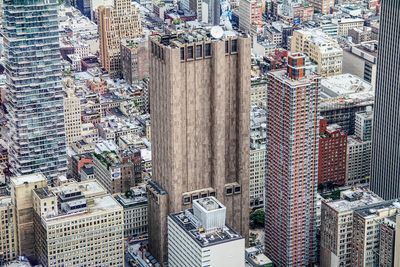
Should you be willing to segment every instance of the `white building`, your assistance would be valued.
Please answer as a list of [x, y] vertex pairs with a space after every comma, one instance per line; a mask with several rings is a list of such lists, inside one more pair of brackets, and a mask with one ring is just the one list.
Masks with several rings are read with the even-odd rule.
[[245, 239], [239, 235], [225, 224], [226, 214], [226, 207], [213, 197], [200, 198], [202, 199], [193, 200], [193, 210], [188, 210], [168, 216], [168, 258], [170, 267], [204, 267], [202, 266], [217, 267], [227, 266], [232, 267], [245, 267]]

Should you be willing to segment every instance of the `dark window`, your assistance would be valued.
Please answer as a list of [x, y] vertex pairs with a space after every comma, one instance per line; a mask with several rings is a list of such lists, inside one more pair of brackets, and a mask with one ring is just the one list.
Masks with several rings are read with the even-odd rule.
[[212, 44], [208, 43], [206, 44], [205, 45], [205, 55], [206, 57], [211, 56], [211, 45]]
[[189, 196], [184, 196], [183, 199], [184, 204], [187, 204], [191, 202], [191, 200]]
[[180, 47], [180, 59], [183, 60], [185, 59], [185, 54], [183, 46], [181, 49]]
[[225, 53], [229, 53], [229, 42], [227, 41], [225, 41]]
[[237, 43], [237, 39], [233, 40], [232, 39], [231, 46], [231, 52], [237, 52], [238, 48]]
[[201, 45], [197, 45], [196, 48], [196, 58], [201, 58], [202, 56], [202, 46]]
[[197, 195], [192, 195], [192, 200], [195, 200], [199, 198], [199, 196]]
[[193, 53], [193, 46], [189, 46], [188, 48], [187, 46], [187, 59], [193, 59], [194, 54]]
[[226, 193], [227, 195], [231, 195], [233, 192], [233, 188], [232, 187], [228, 187], [227, 189], [226, 187]]
[[240, 186], [236, 186], [234, 190], [236, 194], [237, 193], [240, 193], [241, 191], [241, 187]]
[[214, 196], [215, 198], [216, 194], [215, 192], [211, 192], [210, 191], [209, 196]]

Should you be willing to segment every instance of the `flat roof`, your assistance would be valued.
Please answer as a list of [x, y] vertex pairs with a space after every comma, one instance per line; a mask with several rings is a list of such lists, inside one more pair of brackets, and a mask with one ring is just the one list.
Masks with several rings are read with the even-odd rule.
[[364, 190], [360, 188], [354, 188], [356, 189], [351, 189], [341, 192], [341, 199], [336, 200], [332, 201], [325, 201], [326, 205], [339, 212], [344, 212], [354, 210], [354, 209], [373, 204], [379, 203], [384, 200], [372, 192], [368, 190]]
[[24, 175], [22, 176], [12, 177], [11, 180], [12, 183], [17, 186], [27, 183], [33, 183], [43, 181], [48, 181], [42, 173], [34, 173], [32, 174]]
[[191, 237], [200, 247], [206, 247], [216, 245], [227, 242], [243, 239], [241, 236], [228, 226], [226, 226], [222, 229], [218, 229], [205, 233], [203, 229], [199, 220], [195, 217], [193, 213], [193, 209], [189, 209], [184, 212], [168, 215], [179, 227], [185, 231], [187, 235]]
[[400, 207], [400, 203], [398, 199], [394, 200], [391, 200], [360, 208], [361, 209], [356, 209], [355, 212], [356, 213], [365, 218], [368, 218], [377, 217], [379, 211], [391, 209], [399, 209]]

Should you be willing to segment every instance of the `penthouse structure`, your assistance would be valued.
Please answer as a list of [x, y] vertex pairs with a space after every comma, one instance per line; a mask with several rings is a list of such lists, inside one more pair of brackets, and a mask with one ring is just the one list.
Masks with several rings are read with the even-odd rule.
[[226, 207], [213, 197], [207, 197], [199, 199], [193, 201], [193, 208], [179, 213], [173, 214], [168, 216], [168, 247], [169, 261], [168, 266], [174, 267], [185, 266], [201, 267], [206, 265], [212, 267], [226, 266], [241, 267], [245, 266], [244, 250], [245, 240], [239, 234], [229, 227], [225, 225], [226, 215]]
[[320, 77], [313, 74], [310, 69], [310, 63], [304, 54], [289, 54], [287, 70], [273, 70], [268, 73], [268, 89], [267, 104], [268, 108], [267, 121], [267, 148], [265, 196], [265, 210], [266, 214], [265, 231], [265, 246], [266, 254], [277, 266], [306, 266], [315, 261], [316, 244], [315, 215], [316, 193], [317, 189], [319, 117], [318, 106]]
[[250, 38], [246, 35], [231, 31], [225, 31], [220, 27], [194, 29], [168, 35], [154, 36], [150, 38], [150, 83], [152, 142], [152, 182], [147, 186], [150, 193], [149, 206], [149, 231], [151, 252], [163, 265], [167, 260], [167, 215], [190, 208], [193, 200], [203, 197], [216, 196], [227, 209], [227, 224], [246, 237], [248, 233], [249, 182], [250, 126], [249, 120], [250, 98]]
[[291, 46], [290, 48], [291, 52], [299, 52], [306, 53], [310, 58], [314, 62], [318, 65], [318, 72], [322, 77], [334, 76], [342, 73], [343, 50], [342, 49], [336, 40], [320, 31], [316, 30], [295, 30], [291, 39]]
[[7, 118], [10, 170], [15, 176], [41, 172], [50, 180], [67, 171], [67, 160], [65, 138], [63, 103], [63, 95], [61, 81], [61, 64], [59, 46], [58, 4], [56, 0], [28, 2], [21, 2], [14, 0], [6, 0], [3, 4], [4, 15], [3, 20], [3, 28], [6, 84]]
[[127, 0], [114, 0], [113, 5], [111, 6], [100, 6], [98, 9], [98, 18], [100, 47], [100, 58], [102, 66], [106, 69], [112, 78], [120, 78], [122, 74], [121, 71], [121, 52], [120, 50], [121, 40], [135, 38], [142, 35], [142, 28], [141, 24], [140, 13], [137, 7], [133, 5], [131, 1]]

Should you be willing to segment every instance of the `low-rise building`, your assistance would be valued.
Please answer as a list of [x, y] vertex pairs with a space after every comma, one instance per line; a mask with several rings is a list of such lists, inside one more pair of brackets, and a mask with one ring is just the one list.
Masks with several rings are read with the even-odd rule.
[[343, 18], [333, 22], [336, 23], [338, 26], [338, 35], [341, 36], [347, 37], [350, 29], [358, 28], [362, 28], [364, 24], [364, 19], [358, 18]]
[[123, 194], [118, 194], [113, 197], [120, 203], [123, 208], [124, 212], [124, 237], [136, 237], [147, 234], [147, 207], [148, 203], [147, 198], [147, 194], [145, 188], [141, 187], [136, 187], [131, 189]]
[[244, 238], [242, 237], [229, 227], [225, 225], [226, 217], [226, 207], [212, 196], [198, 199], [193, 200], [193, 209], [186, 210], [178, 213], [172, 214], [168, 216], [168, 266], [174, 267], [183, 266], [199, 267], [203, 266], [218, 267], [224, 266], [245, 267]]

